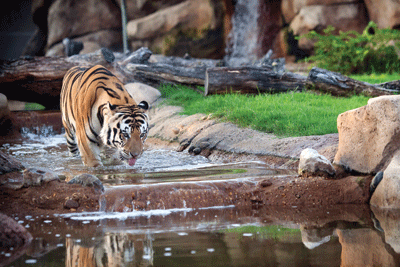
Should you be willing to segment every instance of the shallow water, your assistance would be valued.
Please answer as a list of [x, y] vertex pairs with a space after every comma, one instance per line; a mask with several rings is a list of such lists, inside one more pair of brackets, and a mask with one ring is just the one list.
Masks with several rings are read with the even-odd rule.
[[[13, 259], [17, 252], [12, 248], [0, 249], [0, 266], [221, 266], [369, 266], [373, 263], [379, 266], [398, 266], [400, 262], [400, 239], [397, 239], [400, 220], [393, 220], [394, 216], [375, 218], [368, 208], [356, 206], [348, 208], [336, 207], [332, 209], [290, 207], [286, 210], [267, 207], [243, 210], [232, 205], [223, 207], [209, 207], [197, 209], [188, 208], [122, 212], [102, 212], [63, 214], [45, 217], [39, 217], [12, 215], [15, 220], [28, 229], [35, 239], [21, 257]], [[0, 149], [13, 155], [28, 167], [49, 167], [69, 178], [80, 173], [92, 173], [98, 177], [109, 187], [139, 184], [248, 178], [286, 175], [290, 170], [272, 170], [260, 162], [249, 162], [234, 164], [216, 164], [203, 157], [166, 150], [147, 150], [133, 168], [126, 165], [84, 168], [80, 160], [69, 157], [63, 135], [37, 135], [27, 134], [25, 140], [11, 145], [3, 145]]]
[[[341, 261], [341, 246], [337, 231], [335, 227], [323, 227], [315, 229], [323, 235], [315, 235], [309, 230], [300, 229], [300, 225], [291, 222], [281, 225], [268, 223], [266, 219], [252, 214], [248, 211], [240, 211], [232, 207], [213, 207], [205, 209], [167, 210], [140, 212], [134, 212], [129, 214], [95, 213], [60, 215], [54, 217], [24, 218], [15, 218], [33, 234], [35, 238], [27, 253], [8, 266], [339, 266]], [[356, 235], [361, 226], [356, 224], [344, 230]], [[10, 251], [1, 251], [0, 257], [6, 255]], [[360, 228], [366, 231], [376, 231], [369, 228]], [[309, 241], [310, 234], [314, 239]]]

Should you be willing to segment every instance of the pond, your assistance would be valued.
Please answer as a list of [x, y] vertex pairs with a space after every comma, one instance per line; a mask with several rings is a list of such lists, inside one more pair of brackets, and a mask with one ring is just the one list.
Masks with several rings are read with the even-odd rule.
[[[102, 203], [98, 212], [73, 213], [44, 216], [20, 216], [16, 213], [12, 217], [29, 231], [34, 238], [28, 250], [20, 257], [10, 262], [14, 252], [12, 248], [0, 250], [0, 266], [371, 266], [399, 266], [400, 258], [396, 244], [388, 235], [387, 225], [399, 226], [397, 221], [386, 223], [384, 217], [377, 219], [367, 205], [357, 205], [334, 207], [277, 207], [265, 206], [252, 209], [231, 205], [196, 208], [185, 207], [143, 211], [129, 210], [125, 212], [116, 212], [109, 208], [106, 203]], [[28, 167], [49, 167], [69, 179], [80, 173], [91, 173], [102, 180], [107, 192], [114, 188], [142, 185], [181, 183], [243, 179], [258, 177], [274, 177], [294, 173], [290, 170], [273, 170], [261, 162], [246, 162], [227, 164], [212, 162], [201, 156], [193, 156], [186, 153], [159, 149], [148, 149], [133, 167], [123, 165], [98, 168], [83, 168], [80, 159], [69, 158], [63, 136], [55, 134], [50, 130], [37, 134], [26, 133], [24, 140], [4, 145], [0, 148], [20, 160]]]

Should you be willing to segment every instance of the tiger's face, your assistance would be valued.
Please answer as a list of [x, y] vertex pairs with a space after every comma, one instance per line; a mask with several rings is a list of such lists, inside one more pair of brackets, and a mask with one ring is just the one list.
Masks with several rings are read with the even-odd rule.
[[103, 126], [100, 134], [103, 144], [118, 150], [118, 155], [121, 160], [127, 161], [130, 166], [134, 165], [136, 161], [141, 155], [143, 151], [144, 145], [148, 132], [148, 116], [144, 113], [148, 108], [147, 102], [143, 101], [136, 105], [113, 105], [107, 102], [105, 109]]

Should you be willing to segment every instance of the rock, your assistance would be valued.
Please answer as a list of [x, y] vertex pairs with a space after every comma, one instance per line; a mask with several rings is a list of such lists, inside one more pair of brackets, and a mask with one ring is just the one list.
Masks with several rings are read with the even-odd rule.
[[28, 246], [31, 242], [33, 238], [31, 234], [21, 225], [17, 222], [11, 218], [0, 212], [0, 249], [7, 249], [12, 248], [16, 249], [21, 247]]
[[83, 186], [93, 187], [96, 191], [104, 191], [104, 187], [102, 183], [96, 176], [89, 174], [81, 174], [76, 176], [67, 183], [70, 184], [80, 184]]
[[316, 150], [310, 148], [306, 148], [308, 149], [303, 150], [300, 155], [300, 159], [298, 171], [299, 175], [307, 176], [310, 175], [319, 175], [331, 177], [335, 175], [335, 170], [333, 166], [329, 160], [325, 157], [319, 154]]
[[80, 206], [79, 205], [78, 201], [77, 201], [73, 199], [67, 199], [64, 205], [64, 208], [69, 209], [76, 209]]
[[379, 28], [387, 28], [398, 29], [400, 26], [400, 6], [398, 1], [386, 0], [364, 0], [365, 4], [368, 10], [369, 19], [377, 24]]
[[1, 151], [0, 152], [0, 175], [11, 172], [23, 170], [25, 167], [19, 161], [12, 157], [8, 155]]
[[183, 56], [187, 53], [194, 57], [208, 58], [209, 57], [222, 57], [223, 51], [223, 16], [224, 11], [222, 2], [205, 0], [193, 1], [189, 0], [178, 4], [158, 10], [147, 16], [129, 21], [127, 25], [128, 36], [133, 50], [141, 46], [148, 46], [153, 51], [159, 51], [164, 54]]
[[144, 100], [148, 102], [150, 104], [154, 103], [161, 95], [160, 91], [159, 91], [153, 87], [142, 83], [136, 82], [134, 83], [130, 83], [125, 85], [126, 89], [136, 102], [139, 103]]
[[10, 131], [12, 127], [12, 123], [11, 121], [9, 104], [7, 98], [4, 94], [0, 93], [0, 136], [3, 136], [7, 135]]
[[112, 29], [121, 27], [121, 17], [119, 8], [111, 1], [105, 0], [89, 0], [85, 1], [63, 0], [55, 0], [51, 5], [48, 11], [48, 32], [47, 47], [50, 47], [55, 44], [61, 42], [65, 37], [81, 36], [103, 30]]
[[79, 41], [75, 41], [71, 40], [68, 38], [64, 38], [62, 42], [64, 46], [66, 56], [69, 57], [73, 55], [79, 54], [83, 49], [83, 43]]
[[[121, 31], [117, 30], [109, 29], [101, 30], [91, 33], [86, 34], [78, 37], [70, 37], [71, 40], [75, 42], [83, 42], [83, 49], [79, 54], [86, 54], [95, 52], [103, 47], [110, 48], [117, 48], [121, 43], [122, 38]], [[51, 56], [53, 57], [58, 56], [62, 56], [62, 57], [66, 56], [65, 51], [64, 45], [61, 41], [52, 45], [52, 47], [47, 49], [46, 56]]]
[[389, 165], [385, 170], [381, 181], [376, 188], [376, 189], [371, 198], [370, 203], [372, 205], [380, 208], [391, 209], [400, 209], [400, 151], [398, 151], [391, 161]]
[[326, 5], [324, 6], [343, 4], [341, 5], [348, 3], [353, 3], [356, 1], [352, 0], [282, 0], [281, 5], [282, 15], [284, 16], [286, 23], [290, 23], [300, 11], [302, 7], [306, 6], [319, 5]]
[[340, 266], [398, 266], [397, 259], [395, 255], [385, 242], [385, 240], [380, 232], [369, 228], [358, 228], [354, 229], [335, 229], [341, 246], [341, 262]]
[[346, 169], [368, 174], [377, 172], [385, 169], [394, 154], [400, 147], [400, 96], [382, 96], [368, 100], [368, 105], [340, 114], [338, 117], [337, 123], [339, 135], [339, 146], [334, 161], [335, 164], [341, 165]]
[[24, 179], [23, 186], [24, 187], [36, 186], [40, 186], [42, 183], [46, 183], [54, 180], [58, 180], [59, 176], [55, 173], [50, 170], [43, 168], [29, 168], [24, 171], [23, 174]]
[[377, 173], [372, 180], [370, 186], [370, 194], [372, 195], [375, 191], [380, 182], [382, 181], [384, 172], [381, 171]]
[[4, 94], [0, 93], [0, 119], [6, 116], [8, 116], [9, 112], [8, 103], [7, 97]]
[[[319, 33], [329, 25], [330, 25], [336, 28], [336, 32], [353, 30], [362, 33], [368, 23], [368, 17], [364, 3], [344, 3], [346, 4], [328, 5], [318, 5], [302, 6], [298, 14], [293, 19], [290, 24], [290, 29], [292, 29], [294, 35], [300, 36], [305, 34], [312, 30], [316, 30]], [[299, 48], [306, 50], [311, 50], [313, 47], [313, 41], [303, 38], [299, 40]]]
[[[387, 244], [394, 250], [396, 254], [400, 254], [400, 211], [392, 209], [382, 209], [374, 207], [371, 207], [371, 209], [382, 230], [384, 234], [383, 240]], [[392, 264], [385, 263], [380, 260], [381, 266], [398, 266], [392, 262]], [[393, 258], [389, 257], [389, 259], [394, 260]], [[396, 255], [391, 253], [390, 253], [392, 255]], [[379, 238], [382, 239], [382, 237]], [[374, 261], [377, 262], [379, 261]], [[368, 265], [363, 265], [366, 266]]]

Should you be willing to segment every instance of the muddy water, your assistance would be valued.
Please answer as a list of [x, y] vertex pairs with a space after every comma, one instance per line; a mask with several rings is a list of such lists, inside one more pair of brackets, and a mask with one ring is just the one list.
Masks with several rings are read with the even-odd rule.
[[[396, 241], [385, 243], [389, 238], [384, 233], [393, 233], [396, 238], [397, 223], [386, 222], [386, 216], [378, 220], [372, 216], [368, 207], [301, 208], [297, 207], [281, 208], [265, 207], [244, 210], [232, 205], [193, 209], [189, 207], [143, 211], [112, 212], [113, 209], [101, 208], [102, 211], [89, 213], [56, 214], [52, 216], [40, 217], [12, 215], [14, 219], [28, 230], [34, 238], [29, 248], [16, 258], [19, 252], [11, 248], [0, 249], [0, 266], [341, 266], [369, 266], [373, 263], [382, 266], [398, 266], [400, 262]], [[262, 177], [277, 177], [281, 174], [287, 174], [288, 170], [270, 170], [262, 162], [248, 162], [236, 164], [219, 164], [202, 157], [165, 150], [147, 150], [133, 168], [123, 165], [102, 167], [96, 169], [83, 167], [80, 159], [71, 159], [68, 155], [63, 137], [59, 135], [37, 135], [27, 134], [26, 139], [17, 143], [4, 145], [0, 148], [20, 160], [28, 167], [41, 167], [50, 168], [70, 178], [79, 173], [92, 173], [103, 181], [107, 190], [140, 184], [185, 182]], [[395, 226], [384, 232], [385, 225]]]

